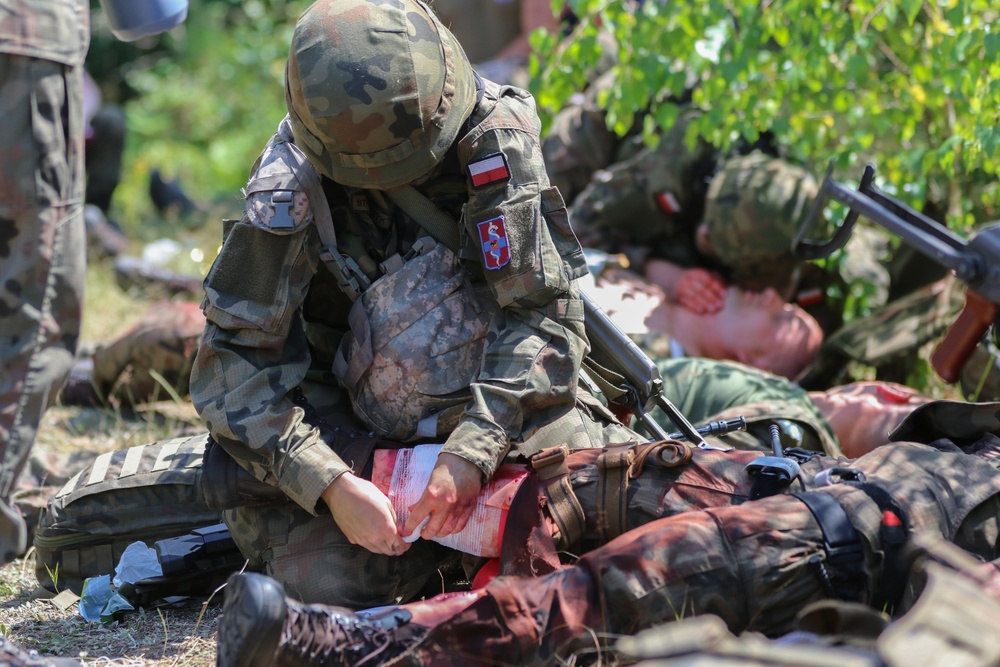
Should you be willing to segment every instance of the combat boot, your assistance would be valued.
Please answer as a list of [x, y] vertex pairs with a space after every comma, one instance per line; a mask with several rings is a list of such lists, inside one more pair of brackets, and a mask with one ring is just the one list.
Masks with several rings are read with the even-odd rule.
[[40, 656], [35, 650], [27, 651], [23, 649], [4, 637], [0, 636], [0, 665], [14, 667], [81, 667], [81, 663], [77, 660], [68, 658], [55, 658]]
[[226, 585], [223, 615], [218, 632], [217, 667], [305, 667], [369, 665], [380, 664], [402, 653], [413, 640], [413, 633], [400, 630], [409, 623], [410, 615], [400, 608], [389, 608], [388, 612], [374, 616], [364, 617], [349, 610], [330, 606], [305, 604], [285, 597], [279, 583], [264, 575], [247, 573], [231, 575]]

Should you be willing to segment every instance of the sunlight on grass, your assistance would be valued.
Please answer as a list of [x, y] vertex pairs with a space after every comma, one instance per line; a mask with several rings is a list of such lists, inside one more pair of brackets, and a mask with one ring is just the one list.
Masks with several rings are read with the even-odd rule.
[[142, 315], [148, 307], [148, 300], [141, 295], [128, 293], [119, 287], [115, 279], [113, 266], [109, 262], [103, 261], [99, 262], [91, 261], [88, 265], [84, 304], [83, 321], [81, 338], [84, 343], [95, 343], [115, 338]]

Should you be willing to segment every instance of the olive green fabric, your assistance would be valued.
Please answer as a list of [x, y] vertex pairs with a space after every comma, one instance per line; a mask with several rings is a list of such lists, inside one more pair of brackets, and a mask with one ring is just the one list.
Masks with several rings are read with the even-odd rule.
[[[770, 425], [779, 425], [783, 447], [798, 447], [835, 456], [842, 455], [839, 444], [831, 428], [805, 390], [784, 378], [735, 362], [696, 358], [658, 359], [657, 366], [663, 380], [663, 394], [693, 423], [699, 426], [713, 420], [730, 419], [740, 416], [747, 418], [747, 432], [735, 432], [721, 438], [726, 444], [743, 449], [771, 451]], [[662, 425], [670, 425], [666, 415], [658, 407], [652, 414]]]
[[200, 492], [201, 464], [208, 435], [204, 433], [195, 436], [180, 437], [102, 454], [68, 481], [49, 501], [35, 537], [35, 574], [41, 585], [54, 591], [68, 589], [80, 594], [85, 578], [113, 574], [122, 554], [129, 544], [141, 540], [151, 546], [154, 541], [187, 533], [194, 529], [217, 524], [222, 520], [221, 513], [205, 505]]
[[451, 147], [477, 99], [474, 73], [460, 44], [426, 5], [418, 1], [378, 2], [371, 0], [320, 0], [307, 9], [296, 25], [286, 71], [286, 99], [296, 143], [324, 175], [346, 186], [388, 189], [409, 183], [429, 172]]

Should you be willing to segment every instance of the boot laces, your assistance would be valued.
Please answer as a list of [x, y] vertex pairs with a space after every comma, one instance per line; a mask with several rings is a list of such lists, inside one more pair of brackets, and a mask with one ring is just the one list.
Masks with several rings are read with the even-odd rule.
[[297, 605], [289, 608], [289, 616], [285, 625], [281, 654], [294, 659], [289, 664], [305, 664], [318, 667], [341, 665], [360, 667], [380, 662], [400, 652], [402, 646], [395, 646], [393, 633], [384, 629], [378, 624], [359, 618], [348, 612], [340, 612], [309, 605]]

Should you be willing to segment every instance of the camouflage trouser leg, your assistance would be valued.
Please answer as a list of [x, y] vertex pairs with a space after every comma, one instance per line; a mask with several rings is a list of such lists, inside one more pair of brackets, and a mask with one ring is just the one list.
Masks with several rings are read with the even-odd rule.
[[768, 633], [788, 632], [797, 611], [809, 602], [823, 597], [823, 588], [817, 573], [808, 563], [810, 555], [823, 553], [823, 535], [808, 508], [794, 497], [776, 496], [745, 505], [690, 512], [659, 520], [633, 530], [581, 558], [575, 565], [538, 578], [500, 577], [486, 587], [487, 596], [434, 628], [410, 653], [414, 664], [447, 664], [446, 655], [475, 655], [485, 662], [552, 664], [555, 654], [566, 655], [580, 649], [595, 646], [601, 633], [624, 634], [697, 614], [713, 613], [722, 617], [735, 632], [749, 628]]
[[[0, 114], [4, 119], [0, 134], [0, 333], [0, 503], [7, 501], [17, 476], [26, 461], [42, 415], [71, 368], [79, 334], [85, 266], [85, 233], [81, 210], [83, 190], [82, 70], [48, 61], [0, 54]], [[5, 561], [19, 550], [23, 527], [4, 504], [0, 509], [0, 561]]]
[[261, 568], [270, 576], [282, 583], [288, 595], [308, 603], [320, 603], [355, 609], [361, 609], [409, 601], [417, 595], [432, 576], [438, 577], [437, 567], [456, 552], [431, 541], [417, 540], [402, 556], [394, 557], [377, 554], [350, 543], [329, 514], [311, 515], [293, 503], [275, 506], [229, 510], [224, 513], [224, 519], [242, 553], [251, 560], [251, 565]]

